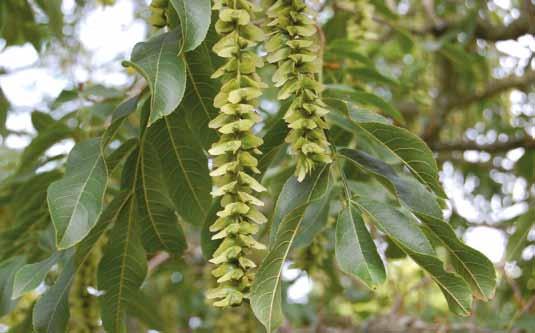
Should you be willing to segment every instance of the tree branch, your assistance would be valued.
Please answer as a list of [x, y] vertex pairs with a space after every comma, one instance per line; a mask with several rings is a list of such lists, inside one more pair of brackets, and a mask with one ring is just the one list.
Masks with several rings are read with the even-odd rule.
[[431, 150], [439, 152], [464, 151], [472, 150], [481, 151], [485, 151], [490, 153], [494, 153], [505, 152], [518, 148], [535, 149], [535, 139], [529, 137], [525, 137], [527, 138], [516, 139], [505, 142], [496, 142], [496, 143], [480, 145], [475, 142], [471, 141], [464, 142], [444, 143], [438, 142], [431, 145]]
[[483, 90], [475, 94], [458, 97], [452, 100], [440, 101], [438, 109], [432, 114], [423, 134], [422, 138], [432, 146], [439, 136], [440, 129], [441, 125], [445, 122], [447, 117], [452, 110], [458, 108], [466, 107], [473, 103], [481, 101], [485, 99], [491, 98], [512, 89], [519, 89], [523, 90], [527, 89], [530, 85], [535, 84], [535, 71], [531, 70], [521, 77], [515, 76], [511, 76], [506, 78], [493, 81]]

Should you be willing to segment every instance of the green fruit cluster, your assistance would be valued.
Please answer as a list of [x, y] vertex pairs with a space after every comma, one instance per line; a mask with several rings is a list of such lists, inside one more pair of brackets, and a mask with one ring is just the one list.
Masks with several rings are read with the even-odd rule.
[[149, 19], [149, 23], [153, 26], [157, 28], [162, 28], [168, 25], [168, 17], [167, 12], [169, 4], [169, 0], [152, 0], [150, 7], [151, 15]]
[[329, 145], [325, 131], [328, 127], [324, 118], [328, 111], [321, 98], [322, 85], [319, 81], [321, 66], [318, 54], [320, 50], [315, 37], [317, 29], [304, 0], [276, 0], [267, 12], [270, 21], [268, 25], [272, 31], [269, 39], [265, 44], [265, 48], [268, 53], [267, 60], [277, 65], [277, 69], [272, 79], [276, 87], [280, 87], [277, 99], [284, 100], [293, 98], [284, 117], [290, 129], [286, 142], [291, 146], [291, 153], [297, 156], [296, 176], [300, 182], [313, 170], [318, 163], [332, 163]]
[[356, 40], [369, 39], [374, 38], [374, 34], [372, 33], [370, 28], [374, 25], [373, 17], [374, 11], [374, 7], [369, 1], [365, 0], [351, 0], [352, 14], [347, 24], [347, 32], [348, 38], [352, 40]]
[[261, 120], [255, 110], [265, 87], [256, 71], [263, 66], [263, 60], [255, 53], [255, 47], [264, 40], [264, 32], [253, 23], [254, 13], [257, 9], [250, 0], [215, 0], [213, 8], [218, 12], [218, 19], [214, 28], [221, 37], [212, 50], [227, 61], [211, 76], [222, 80], [223, 84], [214, 101], [214, 106], [220, 110], [220, 114], [209, 123], [209, 127], [217, 130], [220, 136], [218, 141], [214, 143], [209, 151], [213, 158], [213, 168], [211, 174], [216, 188], [211, 194], [220, 199], [222, 209], [217, 213], [218, 219], [210, 226], [210, 231], [216, 233], [212, 238], [222, 241], [210, 261], [218, 266], [211, 272], [217, 279], [218, 287], [208, 292], [207, 297], [214, 300], [214, 305], [220, 307], [240, 305], [247, 296], [254, 276], [253, 269], [257, 266], [249, 257], [253, 249], [265, 249], [264, 245], [256, 241], [253, 236], [258, 230], [258, 225], [265, 223], [268, 219], [257, 209], [263, 205], [257, 194], [266, 190], [252, 175], [260, 173], [257, 167], [258, 162], [255, 156], [261, 153], [258, 148], [264, 141], [253, 132], [254, 125]]

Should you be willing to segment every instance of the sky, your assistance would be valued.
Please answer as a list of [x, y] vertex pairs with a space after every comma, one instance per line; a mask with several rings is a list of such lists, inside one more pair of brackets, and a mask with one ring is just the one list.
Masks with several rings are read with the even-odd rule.
[[[80, 43], [89, 51], [89, 55], [78, 57], [76, 63], [66, 69], [54, 63], [55, 59], [46, 57], [41, 60], [31, 45], [11, 46], [0, 53], [0, 67], [6, 68], [10, 74], [0, 76], [0, 86], [14, 107], [16, 112], [10, 112], [7, 123], [9, 129], [34, 133], [30, 120], [30, 111], [46, 107], [46, 102], [54, 99], [63, 89], [70, 88], [78, 83], [90, 81], [111, 86], [124, 86], [133, 80], [120, 64], [121, 60], [127, 59], [135, 43], [144, 40], [148, 32], [146, 23], [136, 15], [134, 5], [131, 0], [117, 0], [116, 5], [109, 7], [97, 7], [85, 16], [76, 31]], [[470, 193], [476, 186], [475, 180], [466, 179], [447, 162], [441, 172], [441, 179], [452, 204], [470, 221], [480, 221], [482, 217], [477, 201]], [[493, 74], [497, 78], [515, 73], [529, 58], [535, 50], [535, 37], [525, 36], [516, 41], [504, 41], [497, 44], [497, 49], [505, 55], [500, 60], [501, 68]], [[506, 240], [502, 231], [487, 227], [478, 227], [468, 230], [464, 239], [467, 243], [483, 252], [494, 262], [500, 262], [503, 258]], [[486, 208], [491, 212], [486, 222], [494, 222], [513, 217], [528, 209], [521, 204], [514, 204], [506, 209], [499, 204], [491, 201]], [[285, 272], [286, 279], [300, 276], [289, 291], [291, 298], [297, 301], [304, 300], [311, 289], [311, 283], [308, 277], [288, 268]], [[524, 181], [515, 179], [507, 183], [513, 198], [521, 199], [528, 190]], [[3, 144], [13, 149], [21, 149], [27, 145], [30, 140], [26, 137], [10, 135]], [[512, 92], [511, 99], [513, 112], [526, 105], [525, 96], [518, 92]], [[507, 167], [522, 156], [523, 150], [511, 152], [502, 162]], [[52, 148], [51, 154], [67, 152], [72, 148], [72, 143], [64, 142]], [[75, 5], [74, 0], [63, 0], [63, 9], [67, 17], [72, 13]], [[492, 5], [508, 11], [511, 6], [511, 0], [495, 0]], [[486, 159], [484, 155], [476, 152], [467, 152], [464, 157], [468, 160]], [[478, 140], [497, 140], [495, 138], [483, 136], [475, 129], [473, 134]], [[511, 11], [509, 19], [514, 19], [518, 13]]]

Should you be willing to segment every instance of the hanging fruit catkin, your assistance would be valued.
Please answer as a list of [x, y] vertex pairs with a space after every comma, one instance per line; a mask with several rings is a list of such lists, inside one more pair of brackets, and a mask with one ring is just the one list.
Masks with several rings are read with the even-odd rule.
[[215, 300], [214, 305], [220, 307], [239, 305], [248, 294], [254, 274], [252, 269], [257, 265], [248, 257], [252, 249], [262, 249], [266, 247], [251, 237], [258, 231], [258, 224], [266, 223], [267, 219], [256, 207], [264, 204], [256, 195], [266, 189], [251, 175], [258, 174], [256, 155], [261, 154], [258, 148], [262, 143], [262, 139], [255, 135], [252, 130], [254, 125], [260, 120], [260, 116], [255, 112], [262, 89], [266, 87], [256, 72], [257, 68], [263, 66], [263, 62], [254, 49], [264, 38], [264, 32], [253, 23], [253, 15], [257, 9], [249, 0], [215, 0], [213, 9], [218, 11], [219, 17], [214, 27], [221, 37], [212, 50], [219, 56], [227, 60], [211, 77], [221, 79], [223, 84], [214, 101], [214, 106], [220, 109], [220, 114], [209, 123], [210, 128], [217, 129], [221, 138], [213, 144], [209, 152], [213, 157], [213, 170], [211, 174], [216, 189], [211, 194], [220, 199], [222, 208], [217, 214], [218, 218], [210, 228], [210, 232], [217, 232], [212, 238], [223, 240], [210, 261], [218, 266], [211, 272], [217, 279], [218, 287], [208, 292], [207, 297]]
[[352, 40], [359, 41], [365, 39], [373, 39], [375, 36], [372, 29], [370, 28], [374, 26], [373, 13], [374, 15], [374, 8], [372, 4], [367, 0], [351, 0], [349, 6], [352, 12], [352, 14], [349, 19], [347, 23], [347, 34], [348, 38]]
[[296, 176], [300, 182], [311, 172], [318, 163], [328, 163], [332, 162], [329, 146], [325, 132], [327, 125], [323, 117], [329, 112], [321, 99], [322, 85], [318, 78], [321, 68], [320, 60], [318, 56], [320, 49], [315, 38], [317, 31], [314, 20], [310, 16], [307, 6], [303, 0], [277, 0], [268, 10], [267, 14], [270, 20], [269, 25], [272, 30], [271, 36], [265, 44], [265, 48], [268, 53], [267, 60], [277, 65], [277, 69], [272, 79], [276, 87], [280, 87], [278, 99], [285, 100], [293, 97], [284, 117], [290, 129], [286, 142], [290, 145], [291, 153], [297, 156]]
[[161, 28], [165, 27], [168, 23], [167, 14], [169, 4], [169, 0], [152, 0], [150, 7], [151, 15], [149, 19], [150, 24], [156, 28]]

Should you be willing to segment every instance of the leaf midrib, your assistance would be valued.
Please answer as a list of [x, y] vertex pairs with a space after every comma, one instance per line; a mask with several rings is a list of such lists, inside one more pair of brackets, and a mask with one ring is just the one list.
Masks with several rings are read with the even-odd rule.
[[172, 134], [169, 126], [168, 119], [164, 117], [165, 126], [169, 136], [171, 142], [173, 147], [173, 151], [181, 169], [184, 175], [184, 179], [185, 179], [195, 201], [200, 210], [204, 218], [206, 214], [193, 186], [188, 173], [183, 164], [182, 158], [178, 152], [178, 149], [176, 145], [175, 140]]

